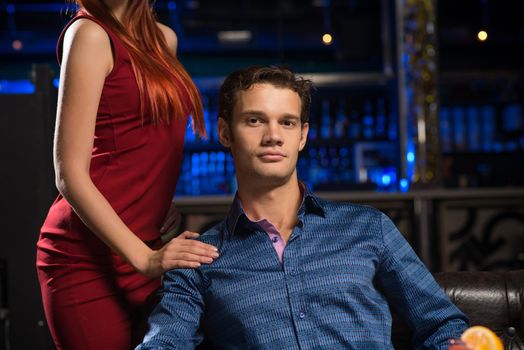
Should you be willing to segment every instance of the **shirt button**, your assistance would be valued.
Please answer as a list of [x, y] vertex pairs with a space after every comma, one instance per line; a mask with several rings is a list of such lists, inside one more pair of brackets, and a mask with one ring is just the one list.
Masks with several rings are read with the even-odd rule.
[[296, 269], [292, 269], [291, 271], [290, 269], [290, 274], [294, 276], [298, 274], [298, 270]]
[[302, 319], [306, 318], [305, 317], [305, 313], [301, 312], [299, 314], [299, 318]]
[[273, 243], [279, 242], [277, 241], [279, 240], [278, 236], [273, 236], [271, 239]]

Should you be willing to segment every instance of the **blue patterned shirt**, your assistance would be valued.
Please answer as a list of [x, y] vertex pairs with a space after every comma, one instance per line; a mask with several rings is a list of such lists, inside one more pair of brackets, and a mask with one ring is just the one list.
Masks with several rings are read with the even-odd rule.
[[460, 336], [467, 326], [467, 319], [449, 300], [398, 230], [386, 215], [370, 207], [322, 200], [307, 192], [298, 213], [298, 221], [285, 248], [282, 265], [267, 233], [258, 225], [249, 221], [236, 198], [225, 221], [200, 236], [200, 240], [218, 247], [221, 256], [211, 264], [195, 269], [171, 270], [165, 274], [161, 301], [150, 317], [150, 329], [143, 342], [137, 349], [194, 349], [205, 337], [217, 349], [392, 349], [390, 306], [398, 312], [414, 331], [413, 349], [447, 349], [447, 339]]

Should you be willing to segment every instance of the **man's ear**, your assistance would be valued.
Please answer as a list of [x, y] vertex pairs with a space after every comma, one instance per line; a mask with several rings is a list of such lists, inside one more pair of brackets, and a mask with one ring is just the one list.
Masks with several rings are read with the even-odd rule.
[[302, 124], [301, 131], [301, 138], [299, 147], [299, 151], [302, 151], [306, 144], [309, 128], [309, 124], [310, 123], [306, 122]]
[[229, 148], [231, 145], [231, 131], [228, 124], [222, 117], [218, 118], [218, 125], [217, 123], [219, 141], [224, 147]]

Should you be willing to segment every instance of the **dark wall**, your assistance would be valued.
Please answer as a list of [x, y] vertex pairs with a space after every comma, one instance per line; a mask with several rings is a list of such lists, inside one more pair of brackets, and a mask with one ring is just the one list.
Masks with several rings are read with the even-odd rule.
[[[51, 82], [50, 71], [45, 67], [36, 67], [35, 72], [36, 93], [32, 94], [16, 95], [0, 95], [0, 113], [2, 121], [0, 148], [4, 162], [1, 173], [2, 195], [2, 217], [3, 231], [0, 236], [0, 258], [7, 260], [7, 304], [9, 311], [11, 348], [15, 350], [22, 349], [51, 349], [52, 347], [41, 304], [39, 287], [35, 267], [35, 245], [38, 238], [39, 229], [49, 206], [55, 194], [52, 167], [52, 136], [56, 94]], [[0, 344], [1, 350], [5, 344]]]

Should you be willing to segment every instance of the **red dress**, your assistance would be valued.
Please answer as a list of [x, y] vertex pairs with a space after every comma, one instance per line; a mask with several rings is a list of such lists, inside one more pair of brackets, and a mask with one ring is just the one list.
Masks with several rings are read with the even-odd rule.
[[[37, 247], [37, 267], [42, 293], [44, 308], [50, 329], [57, 347], [67, 349], [130, 349], [132, 342], [131, 338], [136, 312], [140, 313], [148, 297], [156, 291], [160, 284], [159, 279], [150, 279], [140, 274], [115, 254], [84, 225], [65, 198], [59, 195], [51, 207], [42, 227]], [[139, 92], [127, 50], [116, 36], [102, 23], [84, 13], [79, 13], [64, 29], [58, 43], [58, 56], [60, 61], [64, 31], [78, 18], [87, 18], [99, 24], [108, 33], [113, 49], [114, 67], [105, 80], [96, 118], [95, 136], [90, 168], [90, 175], [94, 183], [128, 227], [140, 238], [153, 248], [160, 245], [160, 228], [169, 208], [178, 178], [183, 154], [183, 145], [187, 116], [173, 118], [170, 124], [162, 123], [154, 124], [148, 115], [141, 115]]]

